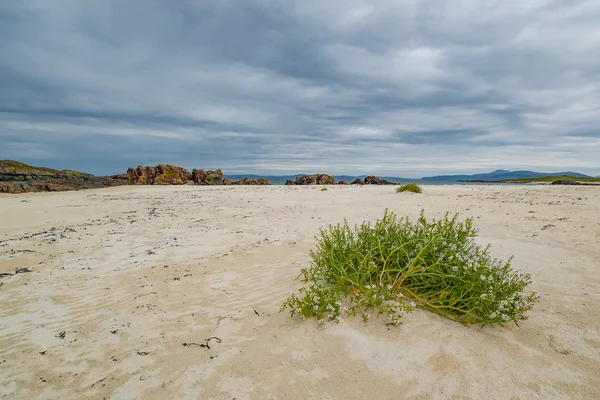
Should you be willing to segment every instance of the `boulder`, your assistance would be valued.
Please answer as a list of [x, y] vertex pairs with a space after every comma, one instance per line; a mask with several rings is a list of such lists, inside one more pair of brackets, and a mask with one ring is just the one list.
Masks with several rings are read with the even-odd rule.
[[383, 179], [380, 178], [376, 176], [367, 176], [364, 180], [365, 185], [366, 184], [385, 185], [396, 185], [396, 183]]
[[343, 180], [342, 180], [338, 182], [338, 185], [347, 185], [347, 182]]
[[141, 185], [181, 185], [186, 183], [191, 178], [192, 174], [184, 168], [168, 164], [160, 164], [156, 167], [150, 166], [143, 166], [139, 165], [136, 169], [129, 168], [127, 172], [128, 182], [132, 184]]
[[368, 176], [364, 179], [364, 183], [367, 184], [379, 184], [380, 182], [379, 178], [376, 176]]
[[194, 168], [192, 171], [192, 180], [197, 184], [202, 184], [206, 176], [206, 174], [204, 170], [199, 170]]
[[223, 185], [231, 185], [235, 184], [228, 178], [224, 178], [226, 179], [223, 179]]
[[193, 169], [192, 174], [192, 178], [195, 183], [201, 185], [223, 185], [222, 170], [218, 169], [214, 171], [208, 170], [208, 171]]
[[364, 181], [361, 179], [357, 179], [350, 183], [353, 185], [364, 185]]

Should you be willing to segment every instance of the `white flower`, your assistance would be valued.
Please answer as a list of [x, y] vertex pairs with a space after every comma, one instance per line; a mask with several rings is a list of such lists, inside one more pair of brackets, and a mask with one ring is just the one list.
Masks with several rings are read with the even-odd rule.
[[392, 289], [392, 285], [387, 285], [387, 289], [390, 290]]
[[397, 296], [397, 297], [402, 298], [403, 296], [403, 294], [402, 293], [398, 293]]
[[480, 275], [480, 279], [484, 281], [486, 281], [486, 276], [482, 275]]
[[324, 320], [323, 322], [323, 319], [321, 319], [317, 322], [320, 324], [323, 324]]
[[416, 306], [415, 302], [413, 301], [411, 301], [410, 304], [411, 308], [415, 308]]

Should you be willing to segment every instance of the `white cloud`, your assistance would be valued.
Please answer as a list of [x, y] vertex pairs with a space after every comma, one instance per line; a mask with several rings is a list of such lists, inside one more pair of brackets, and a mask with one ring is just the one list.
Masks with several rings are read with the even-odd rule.
[[411, 175], [509, 168], [552, 170], [573, 168], [600, 175], [596, 161], [600, 137], [600, 67], [597, 56], [600, 52], [600, 4], [596, 1], [536, 1], [464, 0], [435, 4], [423, 0], [371, 2], [367, 1], [265, 0], [250, 2], [172, 1], [145, 0], [92, 2], [64, 1], [59, 4], [31, 0], [1, 3], [0, 84], [0, 158], [64, 165], [97, 173], [118, 172], [131, 164], [169, 161], [189, 167], [219, 167], [237, 172], [260, 173], [293, 172], [370, 173]]

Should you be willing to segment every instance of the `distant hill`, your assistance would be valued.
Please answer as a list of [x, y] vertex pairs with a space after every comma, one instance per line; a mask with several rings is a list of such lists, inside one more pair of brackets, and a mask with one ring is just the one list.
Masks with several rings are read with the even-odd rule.
[[420, 178], [424, 181], [463, 181], [476, 180], [497, 181], [527, 178], [536, 178], [546, 176], [563, 176], [565, 175], [580, 178], [590, 178], [590, 176], [575, 172], [555, 172], [545, 173], [529, 171], [517, 171], [497, 170], [492, 172], [479, 174], [467, 175], [444, 175]]
[[20, 193], [44, 191], [60, 191], [107, 187], [121, 185], [128, 182], [122, 179], [114, 179], [106, 177], [97, 177], [93, 175], [77, 171], [69, 170], [63, 170], [61, 171], [45, 167], [38, 167], [11, 160], [0, 160], [0, 193]]

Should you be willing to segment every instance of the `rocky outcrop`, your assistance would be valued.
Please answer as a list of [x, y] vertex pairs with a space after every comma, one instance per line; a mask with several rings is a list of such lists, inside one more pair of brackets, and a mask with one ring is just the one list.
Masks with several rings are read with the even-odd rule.
[[556, 180], [551, 183], [553, 185], [576, 185], [595, 186], [600, 186], [600, 184], [596, 183], [580, 182], [581, 181], [566, 180], [562, 179], [564, 180]]
[[579, 182], [570, 180], [556, 180], [551, 183], [553, 185], [580, 185], [583, 183]]
[[31, 181], [54, 180], [72, 180], [89, 179], [96, 178], [92, 175], [77, 171], [67, 170], [63, 170], [61, 171], [44, 167], [37, 167], [10, 160], [2, 160], [0, 163], [0, 181]]
[[338, 183], [338, 185], [347, 185], [347, 182], [343, 180], [340, 180]]
[[69, 170], [59, 170], [43, 167], [37, 167], [10, 160], [2, 160], [0, 163], [0, 192], [7, 193], [21, 193], [45, 191], [64, 191], [106, 187], [122, 185], [127, 183], [127, 181], [115, 179], [111, 179], [107, 177], [97, 177], [93, 175], [77, 171]]
[[214, 171], [210, 170], [205, 171], [203, 170], [193, 169], [192, 174], [192, 179], [196, 184], [201, 185], [224, 185], [221, 168]]
[[367, 176], [362, 183], [359, 183], [360, 180], [358, 179], [353, 182], [353, 184], [360, 184], [381, 185], [396, 185], [397, 183], [382, 179], [376, 176]]
[[129, 168], [127, 175], [129, 183], [138, 185], [171, 184], [179, 185], [183, 184], [192, 185], [270, 185], [269, 181], [265, 178], [254, 179], [246, 178], [237, 181], [233, 181], [228, 178], [223, 179], [223, 174], [221, 169], [211, 170], [193, 169], [191, 173], [185, 169], [177, 166], [161, 164], [155, 167], [145, 166], [139, 166], [135, 169]]
[[250, 179], [246, 177], [240, 180], [232, 182], [233, 185], [270, 185], [268, 179], [264, 178], [254, 179]]
[[223, 179], [223, 184], [226, 185], [270, 185], [269, 181], [265, 178], [253, 179], [246, 177], [242, 179], [237, 181], [232, 181], [228, 178]]
[[160, 164], [155, 167], [149, 166], [139, 166], [136, 168], [129, 168], [127, 172], [128, 180], [130, 184], [141, 185], [183, 185], [191, 178], [192, 174], [184, 168], [168, 164]]
[[325, 174], [314, 174], [312, 175], [307, 175], [299, 177], [296, 177], [295, 181], [289, 180], [286, 181], [285, 185], [331, 185], [335, 184], [335, 177]]
[[364, 185], [364, 181], [361, 179], [357, 179], [350, 183], [353, 185]]
[[378, 177], [376, 176], [368, 176], [364, 179], [364, 183], [367, 184], [379, 184], [380, 181]]

